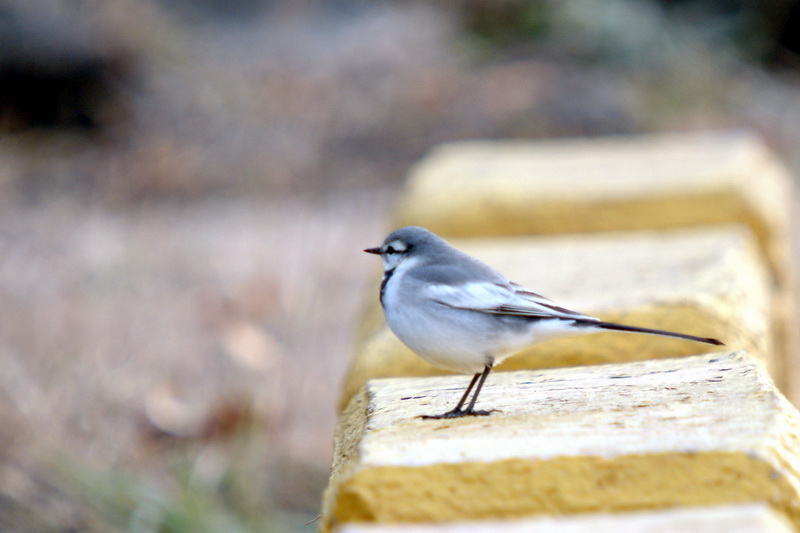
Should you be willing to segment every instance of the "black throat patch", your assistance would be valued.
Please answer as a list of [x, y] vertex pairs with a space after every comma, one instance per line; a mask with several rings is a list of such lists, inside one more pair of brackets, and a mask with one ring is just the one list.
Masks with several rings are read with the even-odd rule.
[[395, 271], [396, 267], [385, 271], [380, 287], [380, 300], [381, 304], [385, 309], [384, 298], [387, 283], [393, 275]]

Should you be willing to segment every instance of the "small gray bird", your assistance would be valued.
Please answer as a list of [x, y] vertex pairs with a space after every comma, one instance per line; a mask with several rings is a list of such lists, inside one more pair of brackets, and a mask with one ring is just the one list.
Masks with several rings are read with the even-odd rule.
[[[387, 237], [381, 246], [364, 250], [382, 257], [384, 273], [380, 289], [380, 300], [389, 326], [399, 339], [425, 360], [437, 367], [474, 376], [455, 408], [440, 415], [423, 416], [423, 418], [447, 418], [487, 415], [491, 412], [474, 409], [480, 391], [493, 366], [527, 346], [548, 339], [611, 330], [673, 337], [715, 345], [723, 345], [719, 340], [659, 330], [610, 323], [560, 307], [549, 300], [510, 281], [501, 274], [478, 260], [452, 247], [442, 239], [424, 228], [411, 226], [396, 230]], [[474, 387], [474, 393], [467, 407], [462, 409]]]

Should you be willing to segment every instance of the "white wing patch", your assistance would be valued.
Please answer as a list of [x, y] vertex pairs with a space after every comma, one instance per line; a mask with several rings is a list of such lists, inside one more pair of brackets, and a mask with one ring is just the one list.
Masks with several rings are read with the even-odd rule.
[[430, 298], [438, 302], [451, 307], [474, 310], [487, 310], [495, 308], [507, 303], [514, 297], [514, 291], [509, 288], [490, 283], [473, 282], [459, 285], [432, 284], [427, 287], [427, 291]]
[[426, 289], [429, 297], [436, 302], [455, 308], [493, 314], [549, 319], [565, 319], [598, 320], [596, 319], [561, 307], [546, 298], [522, 288], [514, 284], [506, 285], [491, 283], [473, 282], [455, 286], [440, 284], [431, 285]]

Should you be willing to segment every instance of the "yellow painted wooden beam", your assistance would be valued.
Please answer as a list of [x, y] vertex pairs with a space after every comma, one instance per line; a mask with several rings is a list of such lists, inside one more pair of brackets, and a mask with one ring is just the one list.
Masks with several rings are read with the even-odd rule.
[[413, 169], [406, 190], [397, 207], [396, 226], [421, 225], [442, 236], [473, 236], [574, 233], [643, 229], [664, 229], [740, 222], [751, 228], [780, 280], [788, 279], [791, 180], [785, 167], [757, 137], [744, 132], [709, 132], [606, 137], [587, 139], [462, 141], [439, 146]]
[[323, 500], [322, 532], [346, 523], [441, 523], [583, 513], [606, 513], [729, 504], [764, 503], [800, 527], [800, 413], [779, 393], [761, 365], [741, 352], [618, 364], [492, 374], [487, 382], [477, 407], [497, 409], [491, 416], [443, 420], [420, 420], [419, 415], [439, 413], [451, 408], [468, 380], [461, 376], [372, 380], [355, 396], [341, 417], [336, 436], [332, 475]]

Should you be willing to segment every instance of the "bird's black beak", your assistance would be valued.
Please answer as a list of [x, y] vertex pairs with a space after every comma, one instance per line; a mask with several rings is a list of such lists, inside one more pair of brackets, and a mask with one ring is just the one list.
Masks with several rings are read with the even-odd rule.
[[362, 251], [373, 254], [377, 255], [381, 255], [381, 248], [379, 247], [376, 247], [372, 248], [368, 248]]

